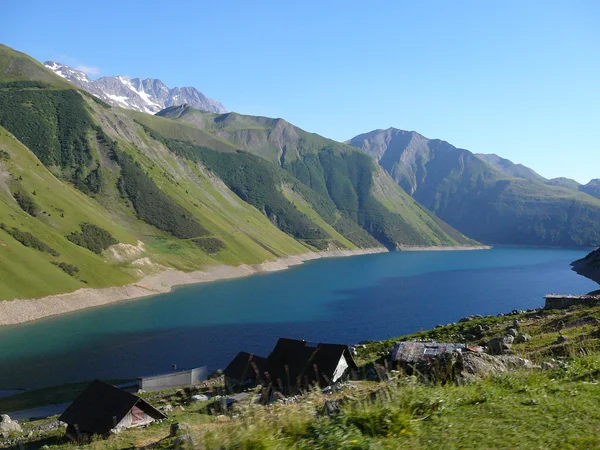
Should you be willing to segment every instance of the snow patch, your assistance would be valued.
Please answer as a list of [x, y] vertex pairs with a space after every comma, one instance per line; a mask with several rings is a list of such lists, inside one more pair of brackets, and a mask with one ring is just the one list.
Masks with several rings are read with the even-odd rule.
[[128, 100], [130, 100], [127, 97], [123, 96], [119, 96], [112, 94], [108, 94], [107, 92], [106, 96], [115, 101], [123, 104], [127, 106], [129, 106]]

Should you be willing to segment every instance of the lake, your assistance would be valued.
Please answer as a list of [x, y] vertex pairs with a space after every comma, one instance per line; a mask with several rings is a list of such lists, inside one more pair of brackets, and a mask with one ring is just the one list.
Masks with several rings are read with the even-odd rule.
[[543, 295], [549, 293], [583, 294], [598, 288], [597, 284], [572, 272], [569, 263], [586, 255], [586, 250], [557, 249], [497, 248], [483, 251], [398, 252], [312, 261], [286, 271], [178, 288], [169, 294], [124, 302], [14, 326], [0, 327], [0, 389], [39, 387], [98, 378], [132, 378], [169, 371], [174, 363], [181, 369], [207, 365], [210, 372], [223, 367], [241, 350], [267, 356], [279, 336], [310, 340], [317, 342], [355, 343], [362, 340], [388, 338], [455, 321], [470, 314], [494, 314], [543, 306]]

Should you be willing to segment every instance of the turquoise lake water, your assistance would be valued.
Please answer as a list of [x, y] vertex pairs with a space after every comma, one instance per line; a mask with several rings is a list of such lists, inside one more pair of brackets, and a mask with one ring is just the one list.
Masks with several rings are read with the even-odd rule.
[[312, 261], [286, 271], [179, 288], [171, 293], [150, 298], [128, 301], [16, 326], [0, 327], [0, 389], [47, 386], [96, 378], [129, 378], [169, 371], [173, 364], [186, 368], [207, 365], [210, 371], [225, 367], [238, 351], [243, 350], [266, 356], [280, 336], [323, 342], [354, 343], [362, 340], [389, 338], [451, 322], [472, 314], [494, 314], [543, 306], [543, 296], [547, 293], [566, 293], [583, 294], [598, 288], [597, 284], [572, 272], [568, 263], [586, 255], [586, 250], [499, 248], [485, 251], [399, 252]]

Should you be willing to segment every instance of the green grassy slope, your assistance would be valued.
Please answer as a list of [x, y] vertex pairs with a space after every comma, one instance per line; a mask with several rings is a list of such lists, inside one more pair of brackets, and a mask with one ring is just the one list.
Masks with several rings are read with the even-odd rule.
[[0, 78], [3, 82], [26, 81], [34, 81], [46, 83], [61, 89], [75, 89], [74, 86], [45, 68], [42, 64], [25, 54], [17, 51], [5, 45], [0, 44]]
[[[460, 233], [432, 218], [430, 213], [418, 205], [384, 173], [363, 153], [351, 147], [300, 129], [281, 119], [241, 115], [236, 113], [219, 115], [202, 112], [186, 106], [168, 108], [157, 115], [191, 125], [230, 142], [240, 148], [270, 162], [273, 170], [282, 169], [300, 183], [297, 189], [309, 189], [321, 199], [321, 208], [314, 208], [328, 225], [339, 224], [340, 213], [348, 221], [358, 225], [388, 248], [398, 248], [414, 245], [461, 245], [474, 243]], [[152, 128], [151, 119], [141, 119], [145, 125]], [[315, 204], [305, 193], [299, 193], [310, 203]], [[338, 226], [337, 231], [345, 234]]]
[[[0, 299], [35, 297], [71, 291], [81, 287], [105, 287], [125, 284], [165, 266], [186, 270], [194, 270], [217, 264], [257, 263], [314, 249], [279, 230], [259, 211], [239, 198], [217, 177], [199, 164], [176, 157], [127, 116], [77, 91], [27, 56], [2, 46], [0, 50], [0, 99], [4, 107], [0, 115], [0, 143], [0, 237]], [[67, 236], [79, 232], [84, 223], [92, 224], [122, 244], [138, 247], [120, 247], [97, 254], [70, 241]], [[232, 145], [205, 133], [206, 141], [223, 151]], [[148, 257], [151, 265], [132, 265], [132, 260]], [[187, 225], [189, 234], [180, 233]], [[195, 134], [196, 128], [188, 127]]]
[[355, 137], [349, 143], [370, 152], [398, 183], [417, 200], [435, 213], [442, 219], [465, 234], [485, 243], [496, 244], [547, 245], [582, 246], [600, 243], [600, 201], [587, 194], [558, 186], [552, 186], [542, 181], [507, 176], [466, 150], [459, 149], [443, 141], [427, 139], [417, 133], [393, 129], [376, 131]]

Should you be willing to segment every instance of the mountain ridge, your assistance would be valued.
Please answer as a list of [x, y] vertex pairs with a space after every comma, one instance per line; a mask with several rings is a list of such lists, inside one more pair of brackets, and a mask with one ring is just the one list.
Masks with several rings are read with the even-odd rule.
[[[369, 152], [403, 188], [426, 207], [448, 223], [463, 233], [487, 244], [550, 245], [579, 246], [597, 245], [600, 241], [600, 204], [596, 198], [577, 190], [550, 185], [549, 181], [507, 175], [468, 150], [455, 147], [447, 142], [437, 139], [427, 139], [418, 133], [390, 128], [361, 134], [348, 141], [351, 145]], [[507, 160], [508, 169], [514, 169], [515, 164]]]
[[219, 113], [227, 112], [225, 108], [221, 103], [207, 97], [195, 87], [181, 87], [169, 88], [160, 79], [146, 78], [132, 78], [124, 76], [106, 76], [93, 80], [83, 72], [63, 64], [52, 61], [46, 61], [43, 65], [58, 75], [78, 87], [94, 95], [113, 106], [122, 107], [148, 113], [153, 115], [166, 107], [187, 103], [199, 109]]

